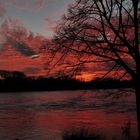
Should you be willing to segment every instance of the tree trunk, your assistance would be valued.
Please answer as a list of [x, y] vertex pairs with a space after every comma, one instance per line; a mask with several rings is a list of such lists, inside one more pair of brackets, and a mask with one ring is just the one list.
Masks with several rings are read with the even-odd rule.
[[140, 140], [140, 86], [139, 82], [140, 82], [138, 78], [135, 82], [135, 87], [136, 101], [136, 106], [137, 116], [138, 130], [138, 140]]

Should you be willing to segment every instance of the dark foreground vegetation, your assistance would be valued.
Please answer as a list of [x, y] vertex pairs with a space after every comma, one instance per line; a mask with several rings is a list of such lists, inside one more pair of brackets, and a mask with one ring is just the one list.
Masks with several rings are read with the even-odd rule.
[[[83, 132], [85, 131], [78, 131], [80, 132], [66, 133], [63, 135], [63, 140], [108, 140], [108, 139], [104, 136], [101, 135], [97, 133], [98, 134], [94, 133], [96, 134], [92, 133], [88, 133], [88, 131]], [[130, 137], [122, 136], [122, 138], [113, 137], [110, 139], [109, 140], [110, 140], [139, 140], [133, 137]]]
[[80, 81], [70, 78], [64, 77], [54, 78], [36, 77], [27, 77], [23, 74], [25, 73], [14, 71], [15, 72], [4, 71], [0, 71], [0, 92], [10, 92], [29, 91], [43, 91], [62, 90], [78, 90], [95, 89], [99, 89], [118, 88], [128, 88], [133, 87], [132, 82], [130, 81], [124, 80], [126, 81], [115, 80], [111, 78], [101, 79], [99, 79], [99, 78], [89, 82]]
[[[98, 132], [92, 133], [94, 132], [91, 132], [87, 129], [83, 128], [85, 129], [81, 129], [77, 131], [78, 130], [66, 132], [65, 131], [62, 137], [63, 140], [108, 140], [108, 138], [106, 137], [102, 134]], [[112, 138], [109, 138], [109, 140], [138, 140], [137, 138], [132, 135], [131, 130], [131, 123], [129, 120], [128, 122], [124, 124], [124, 127], [123, 125], [121, 132], [122, 130], [122, 134], [119, 135], [121, 136], [112, 136]]]
[[80, 131], [76, 132], [65, 132], [63, 135], [63, 140], [106, 140], [105, 137], [102, 136], [98, 134], [95, 134], [91, 133], [87, 130], [81, 129]]

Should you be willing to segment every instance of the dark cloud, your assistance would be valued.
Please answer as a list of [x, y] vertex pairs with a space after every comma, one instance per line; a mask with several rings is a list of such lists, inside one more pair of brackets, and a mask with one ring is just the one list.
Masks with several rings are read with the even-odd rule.
[[26, 45], [26, 44], [22, 42], [23, 43], [19, 42], [14, 44], [13, 43], [13, 47], [19, 52], [26, 56], [31, 56], [36, 54], [36, 52], [31, 48], [27, 46], [29, 45]]

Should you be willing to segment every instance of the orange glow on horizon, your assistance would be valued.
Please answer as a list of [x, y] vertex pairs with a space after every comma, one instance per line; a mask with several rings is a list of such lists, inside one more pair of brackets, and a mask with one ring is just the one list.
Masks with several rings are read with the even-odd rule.
[[[97, 78], [102, 78], [107, 72], [107, 70], [103, 70], [105, 71], [101, 71], [87, 72], [82, 72], [75, 76], [74, 78], [80, 81], [90, 82], [91, 81], [96, 79]], [[118, 72], [117, 73], [114, 69], [114, 71], [110, 72], [110, 74], [109, 74], [104, 78], [111, 78], [118, 79], [125, 73], [123, 72], [125, 71], [121, 70]], [[129, 80], [132, 78], [128, 75], [126, 75], [126, 76], [121, 79], [123, 80]]]
[[85, 72], [81, 72], [80, 74], [75, 76], [76, 79], [82, 81], [88, 82], [93, 80], [97, 78], [98, 77], [99, 77], [99, 76], [101, 73], [102, 72], [99, 72], [100, 74], [98, 76], [97, 74], [98, 72], [90, 73]]

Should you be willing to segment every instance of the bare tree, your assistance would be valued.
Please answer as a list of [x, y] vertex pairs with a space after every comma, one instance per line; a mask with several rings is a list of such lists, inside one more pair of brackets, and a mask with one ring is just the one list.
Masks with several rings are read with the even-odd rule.
[[134, 84], [136, 99], [137, 114], [138, 126], [138, 132], [140, 136], [140, 87], [139, 83], [140, 79], [140, 51], [139, 47], [140, 47], [139, 43], [140, 37], [139, 38], [140, 32], [140, 25], [139, 27], [140, 19], [140, 0], [76, 0], [69, 8], [67, 14], [63, 16], [61, 23], [58, 25], [54, 39], [57, 44], [53, 50], [55, 53], [59, 52], [62, 54], [61, 59], [69, 54], [75, 55], [79, 59], [75, 65], [76, 67], [85, 63], [98, 62], [107, 62], [112, 65], [111, 71], [118, 67], [124, 70], [122, 77], [129, 74]]

